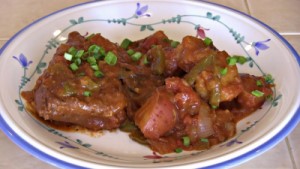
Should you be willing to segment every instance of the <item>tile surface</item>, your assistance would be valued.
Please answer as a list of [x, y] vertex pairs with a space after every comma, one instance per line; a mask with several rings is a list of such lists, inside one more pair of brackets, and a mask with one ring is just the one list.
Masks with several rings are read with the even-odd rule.
[[233, 169], [254, 169], [252, 168], [259, 169], [292, 169], [293, 167], [293, 165], [291, 161], [287, 145], [285, 140], [283, 140], [277, 145], [273, 148], [259, 156], [251, 160], [236, 167], [233, 167]]
[[294, 35], [296, 36], [290, 35], [285, 35], [287, 36], [283, 36], [293, 47], [297, 52], [299, 56], [300, 54], [300, 35]]
[[222, 5], [238, 10], [245, 13], [249, 14], [248, 11], [248, 9], [246, 5], [245, 0], [206, 0], [206, 1]]
[[69, 1], [53, 0], [49, 1], [45, 0], [28, 0], [24, 1], [14, 0], [0, 0], [0, 38], [7, 38], [12, 36], [18, 31], [29, 24], [37, 19], [47, 15], [53, 12], [79, 3], [89, 1], [87, 0], [67, 0]]
[[[1, 154], [0, 163], [0, 168], [5, 169], [31, 169], [35, 168], [48, 169], [55, 169], [56, 167], [50, 165], [42, 161], [37, 159], [26, 152], [17, 146], [10, 140], [8, 139], [4, 133], [0, 130], [0, 150]], [[4, 156], [5, 153], [5, 158]]]
[[264, 22], [276, 30], [281, 33], [299, 33], [300, 31], [300, 17], [299, 13], [300, 1], [298, 0], [275, 0], [277, 1], [271, 0], [247, 0], [250, 11], [250, 14], [255, 17]]
[[300, 151], [299, 147], [300, 139], [300, 126], [298, 123], [298, 125], [294, 131], [288, 136], [288, 141], [290, 146], [290, 150], [293, 155], [293, 159], [292, 159], [294, 163], [295, 167], [299, 169], [300, 167]]

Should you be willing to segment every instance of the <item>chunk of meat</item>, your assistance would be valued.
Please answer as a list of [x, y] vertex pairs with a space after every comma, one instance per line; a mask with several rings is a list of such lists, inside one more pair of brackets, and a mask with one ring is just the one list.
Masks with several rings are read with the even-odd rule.
[[214, 112], [213, 125], [214, 123], [213, 127], [215, 132], [214, 136], [218, 139], [219, 142], [222, 142], [234, 136], [235, 132], [235, 126], [234, 115], [228, 110], [223, 110], [219, 109]]
[[[63, 64], [57, 64], [49, 65], [49, 67], [39, 79], [37, 85], [34, 90], [34, 95], [35, 107], [39, 115], [46, 120], [51, 120], [76, 124], [92, 130], [109, 129], [113, 129], [118, 128], [121, 123], [125, 120], [126, 116], [124, 109], [126, 106], [126, 99], [121, 90], [121, 84], [119, 80], [107, 77], [95, 82], [87, 76], [81, 77], [76, 77], [70, 69]], [[91, 92], [91, 96], [87, 97], [83, 95], [84, 91], [88, 91]], [[64, 71], [64, 74], [60, 73]]]
[[192, 36], [187, 36], [183, 38], [182, 42], [178, 47], [179, 56], [178, 65], [180, 68], [186, 72], [189, 72], [202, 58], [206, 57], [215, 52], [215, 50], [210, 47], [205, 45], [203, 41], [203, 40], [200, 39]]
[[166, 89], [170, 92], [174, 94], [174, 101], [179, 112], [181, 112], [180, 115], [182, 117], [187, 113], [192, 115], [197, 114], [198, 114], [200, 108], [201, 102], [200, 98], [199, 97], [192, 88], [184, 80], [177, 77], [170, 77], [172, 78], [167, 78], [165, 81], [166, 85]]
[[[255, 110], [261, 107], [267, 98], [268, 96], [272, 96], [273, 92], [270, 87], [265, 81], [263, 77], [257, 77], [252, 75], [246, 74], [242, 74], [241, 77], [243, 86], [243, 90], [241, 94], [238, 97], [238, 102], [242, 107]], [[256, 96], [251, 93], [254, 91], [257, 90], [263, 93], [263, 95], [261, 96]], [[257, 82], [260, 81], [260, 85], [257, 85]]]
[[[210, 102], [212, 104], [214, 101], [214, 104], [218, 105], [218, 103], [226, 101], [230, 101], [237, 97], [241, 93], [243, 89], [242, 82], [238, 73], [237, 67], [234, 65], [227, 65], [227, 61], [226, 61], [229, 56], [226, 52], [222, 51], [222, 52], [217, 51], [215, 56], [215, 60], [211, 67], [206, 68], [206, 69], [197, 75], [195, 83], [195, 88], [198, 93], [201, 97], [203, 99]], [[226, 69], [226, 73], [220, 74], [222, 69]]]
[[177, 111], [173, 103], [170, 101], [171, 97], [169, 93], [163, 90], [156, 90], [156, 91], [144, 104], [140, 109], [136, 112], [134, 120], [136, 124], [140, 129], [146, 138], [155, 139], [157, 139], [162, 136], [167, 132], [172, 129], [175, 125], [177, 120]]
[[163, 31], [158, 31], [144, 39], [142, 39], [138, 41], [136, 41], [132, 44], [131, 44], [130, 48], [135, 49], [133, 50], [141, 52], [145, 54], [149, 50], [155, 45], [159, 45], [163, 47], [170, 46], [169, 40], [167, 36], [165, 35]]

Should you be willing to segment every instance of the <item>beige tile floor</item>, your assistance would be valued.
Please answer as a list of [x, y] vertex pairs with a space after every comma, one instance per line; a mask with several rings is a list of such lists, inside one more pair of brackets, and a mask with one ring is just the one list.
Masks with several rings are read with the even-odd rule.
[[[224, 5], [238, 10], [251, 15], [264, 22], [273, 28], [281, 34], [294, 46], [298, 53], [300, 53], [300, 16], [299, 14], [300, 0], [217, 0], [206, 0], [208, 1]], [[13, 35], [22, 28], [33, 21], [54, 11], [82, 2], [85, 2], [89, 0], [67, 0], [63, 1], [59, 0], [28, 0], [24, 1], [14, 0], [0, 0], [0, 47]], [[233, 168], [238, 169], [300, 169], [300, 126], [299, 123], [295, 130], [286, 138], [273, 148], [259, 156]], [[0, 168], [15, 169], [30, 169], [34, 168], [53, 169], [56, 167], [39, 160], [24, 151], [13, 143], [0, 130]]]

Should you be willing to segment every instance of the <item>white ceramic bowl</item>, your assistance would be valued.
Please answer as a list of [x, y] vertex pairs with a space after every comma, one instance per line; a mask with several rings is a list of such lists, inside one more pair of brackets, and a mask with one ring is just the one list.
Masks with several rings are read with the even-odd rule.
[[[254, 157], [274, 146], [287, 135], [299, 122], [300, 85], [299, 56], [289, 43], [276, 32], [265, 24], [240, 12], [221, 6], [205, 2], [162, 0], [145, 1], [139, 2], [131, 0], [123, 1], [106, 1], [85, 3], [61, 10], [44, 17], [27, 26], [12, 37], [3, 47], [0, 52], [0, 75], [1, 79], [0, 88], [0, 127], [14, 142], [33, 155], [54, 165], [65, 168], [88, 168], [121, 167], [136, 168], [147, 167], [151, 168], [158, 167], [182, 167], [195, 168], [232, 166]], [[38, 76], [44, 70], [51, 59], [58, 45], [66, 39], [68, 33], [72, 31], [78, 31], [82, 33], [100, 33], [112, 41], [119, 42], [125, 37], [135, 40], [151, 35], [156, 30], [163, 30], [171, 38], [180, 41], [183, 36], [190, 35], [196, 36], [204, 33], [213, 40], [216, 47], [229, 53], [251, 57], [251, 61], [244, 65], [239, 67], [239, 71], [257, 75], [271, 74], [276, 84], [274, 100], [265, 104], [262, 109], [258, 110], [254, 114], [239, 122], [237, 126], [237, 136], [207, 151], [200, 152], [196, 151], [162, 155], [155, 154], [149, 149], [134, 142], [124, 133], [118, 131], [112, 133], [106, 132], [102, 137], [91, 137], [85, 134], [77, 133], [70, 133], [56, 130], [42, 124], [29, 115], [24, 109], [24, 103], [20, 96], [20, 91], [32, 89]]]

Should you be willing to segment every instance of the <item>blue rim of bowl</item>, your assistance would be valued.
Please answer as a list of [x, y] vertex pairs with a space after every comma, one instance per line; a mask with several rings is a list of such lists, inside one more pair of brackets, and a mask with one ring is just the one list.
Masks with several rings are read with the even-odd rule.
[[[263, 144], [252, 150], [247, 152], [242, 155], [229, 160], [212, 165], [203, 168], [221, 168], [235, 166], [253, 158], [272, 148], [273, 147], [282, 140], [296, 127], [300, 120], [300, 105], [299, 105], [294, 115], [284, 128], [269, 140]], [[0, 114], [0, 129], [17, 145], [32, 155], [41, 160], [58, 167], [67, 168], [84, 168], [86, 167], [79, 166], [59, 159], [39, 150], [35, 147], [30, 144], [16, 133], [14, 132], [12, 128], [8, 125]], [[205, 1], [199, 1], [202, 3], [206, 3], [215, 6], [237, 13], [255, 21], [276, 35], [290, 50], [296, 59], [298, 64], [300, 68], [300, 57], [297, 53], [295, 49], [276, 31], [272, 28], [261, 21], [249, 15], [242, 12], [223, 5]], [[95, 2], [95, 1], [88, 2], [82, 3], [65, 8], [54, 12], [50, 14], [38, 19], [25, 27], [18, 32], [11, 38], [6, 42], [0, 50], [0, 57], [5, 48], [20, 34], [34, 25], [39, 22], [51, 16], [69, 9]]]

